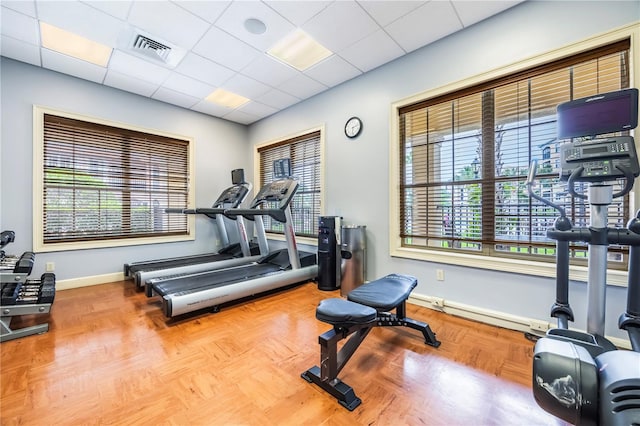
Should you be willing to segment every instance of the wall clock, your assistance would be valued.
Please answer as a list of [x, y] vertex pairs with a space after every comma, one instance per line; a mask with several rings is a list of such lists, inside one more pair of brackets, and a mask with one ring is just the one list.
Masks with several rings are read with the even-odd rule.
[[352, 117], [347, 120], [344, 130], [345, 134], [348, 138], [354, 138], [358, 136], [361, 132], [363, 127], [362, 122], [359, 117]]

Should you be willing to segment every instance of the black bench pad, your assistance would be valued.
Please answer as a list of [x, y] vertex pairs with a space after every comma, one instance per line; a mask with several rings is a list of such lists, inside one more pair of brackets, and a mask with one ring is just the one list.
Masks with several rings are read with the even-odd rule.
[[329, 324], [347, 326], [359, 324], [366, 324], [375, 320], [377, 316], [377, 311], [370, 307], [355, 303], [339, 298], [323, 299], [319, 304], [316, 310], [316, 318], [319, 320]]
[[362, 285], [348, 293], [347, 300], [375, 308], [379, 311], [388, 311], [395, 308], [408, 298], [411, 292], [417, 286], [417, 278], [408, 275], [396, 274], [391, 274], [381, 278]]

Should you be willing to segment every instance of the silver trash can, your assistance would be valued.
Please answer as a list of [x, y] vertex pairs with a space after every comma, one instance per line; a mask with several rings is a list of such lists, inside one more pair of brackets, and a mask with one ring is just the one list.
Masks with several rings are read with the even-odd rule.
[[341, 295], [346, 296], [350, 291], [363, 284], [366, 279], [366, 226], [360, 226], [352, 225], [341, 227], [342, 250], [341, 277]]

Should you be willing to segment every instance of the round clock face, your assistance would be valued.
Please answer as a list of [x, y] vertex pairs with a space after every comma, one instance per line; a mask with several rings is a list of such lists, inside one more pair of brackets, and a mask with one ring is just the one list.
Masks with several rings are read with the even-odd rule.
[[350, 138], [355, 138], [361, 133], [362, 129], [362, 124], [361, 120], [357, 117], [353, 117], [348, 119], [345, 125], [345, 135]]

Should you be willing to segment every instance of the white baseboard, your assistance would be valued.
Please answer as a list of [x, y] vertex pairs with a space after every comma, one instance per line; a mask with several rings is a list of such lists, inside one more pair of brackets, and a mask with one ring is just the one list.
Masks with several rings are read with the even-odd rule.
[[123, 272], [107, 274], [99, 275], [63, 280], [56, 280], [56, 291], [64, 290], [82, 287], [91, 286], [125, 280]]
[[[408, 302], [417, 305], [438, 311], [495, 326], [533, 334], [543, 336], [548, 329], [553, 328], [553, 324], [535, 319], [513, 315], [502, 312], [485, 309], [470, 305], [454, 302], [431, 296], [413, 293], [409, 298]], [[613, 344], [620, 348], [631, 349], [630, 343], [627, 339], [623, 339], [614, 337], [607, 337]]]

